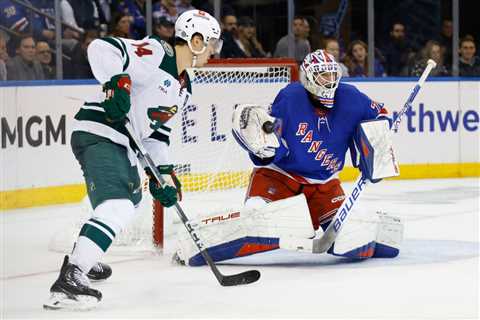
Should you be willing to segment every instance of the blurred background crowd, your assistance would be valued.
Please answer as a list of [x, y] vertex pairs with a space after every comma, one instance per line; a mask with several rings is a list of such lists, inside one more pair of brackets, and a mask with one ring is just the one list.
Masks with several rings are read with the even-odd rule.
[[[480, 30], [476, 22], [477, 14], [476, 1], [460, 0], [349, 0], [164, 0], [57, 0], [0, 0], [0, 80], [93, 79], [86, 53], [89, 43], [97, 37], [113, 36], [135, 39], [140, 39], [147, 35], [150, 27], [152, 33], [173, 44], [174, 24], [178, 16], [186, 10], [195, 9], [204, 10], [217, 17], [221, 23], [224, 42], [220, 58], [256, 58], [289, 57], [300, 63], [309, 52], [323, 48], [333, 55], [340, 63], [344, 76], [353, 77], [420, 76], [428, 59], [436, 60], [438, 67], [432, 72], [432, 76], [445, 76], [480, 77], [480, 60], [476, 51]], [[374, 21], [373, 29], [369, 28], [369, 21]], [[61, 52], [61, 59], [56, 59], [55, 54]], [[458, 27], [454, 27], [454, 21], [458, 21]], [[454, 10], [456, 4], [459, 11]]]

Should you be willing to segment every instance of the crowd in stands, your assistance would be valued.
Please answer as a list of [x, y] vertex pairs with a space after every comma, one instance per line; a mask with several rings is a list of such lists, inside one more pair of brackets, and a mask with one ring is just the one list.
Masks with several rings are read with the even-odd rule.
[[[62, 29], [63, 75], [64, 79], [84, 79], [93, 77], [87, 59], [87, 48], [90, 42], [99, 37], [110, 36], [137, 39], [143, 38], [146, 34], [145, 0], [60, 0], [61, 18], [65, 24]], [[243, 16], [237, 17], [233, 9], [229, 7], [223, 13], [221, 20], [224, 44], [221, 53], [221, 58], [244, 58], [285, 57], [289, 56], [288, 47], [289, 43], [295, 43], [293, 57], [299, 64], [311, 50], [324, 49], [335, 57], [340, 64], [343, 76], [356, 77], [367, 77], [369, 68], [367, 43], [359, 39], [352, 40], [349, 44], [345, 44], [340, 39], [326, 38], [314, 42], [323, 44], [318, 47], [312, 47], [311, 23], [304, 17], [298, 16], [293, 19], [291, 39], [287, 34], [279, 39], [272, 50], [267, 50], [258, 39], [255, 21], [251, 17]], [[55, 60], [55, 24], [53, 20], [10, 0], [0, 0], [0, 80], [39, 80], [56, 78]], [[420, 76], [429, 58], [435, 60], [438, 66], [432, 72], [432, 76], [452, 76], [452, 55], [458, 53], [452, 52], [452, 20], [444, 20], [441, 31], [437, 39], [428, 40], [421, 49], [411, 46], [405, 25], [400, 22], [393, 23], [387, 40], [376, 44], [373, 70], [376, 77], [393, 76]], [[153, 33], [162, 39], [173, 44], [174, 40], [174, 25], [177, 18], [183, 12], [194, 8], [190, 0], [154, 0], [152, 8]], [[480, 76], [480, 59], [476, 54], [475, 39], [470, 35], [466, 35], [461, 38], [458, 51], [460, 76]], [[54, 0], [22, 0], [40, 11], [51, 16], [55, 16]], [[196, 8], [212, 13], [213, 9], [207, 0]]]

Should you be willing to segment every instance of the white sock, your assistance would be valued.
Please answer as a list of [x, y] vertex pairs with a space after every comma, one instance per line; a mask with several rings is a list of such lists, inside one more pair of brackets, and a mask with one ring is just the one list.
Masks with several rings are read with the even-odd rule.
[[78, 266], [83, 272], [88, 273], [95, 263], [99, 261], [103, 254], [107, 251], [117, 234], [126, 227], [136, 213], [132, 202], [127, 199], [106, 200], [94, 210], [93, 217], [86, 222], [82, 228], [74, 249], [71, 255], [70, 262]]
[[79, 236], [76, 243], [75, 247], [70, 257], [70, 263], [71, 263], [79, 267], [84, 273], [88, 273], [95, 263], [100, 260], [104, 253], [102, 249], [94, 242], [88, 238], [83, 236]]

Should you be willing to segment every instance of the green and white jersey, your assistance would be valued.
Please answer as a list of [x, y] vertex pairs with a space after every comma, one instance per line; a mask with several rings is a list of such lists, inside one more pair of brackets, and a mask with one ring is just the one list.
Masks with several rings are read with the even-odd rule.
[[[110, 80], [112, 76], [122, 73], [127, 73], [131, 79], [131, 108], [127, 116], [139, 137], [157, 165], [162, 164], [169, 164], [167, 148], [169, 144], [169, 136], [171, 130], [168, 126], [168, 120], [188, 103], [191, 93], [188, 76], [179, 78], [176, 61], [175, 50], [166, 42], [154, 36], [150, 36], [140, 40], [134, 40], [112, 37], [103, 38], [94, 40], [88, 47], [88, 59], [95, 78], [102, 84]], [[131, 148], [127, 132], [122, 123], [110, 123], [106, 120], [104, 110], [99, 104], [105, 99], [105, 94], [100, 89], [97, 95], [87, 101], [76, 115], [73, 130], [89, 132], [107, 138], [116, 143], [127, 147], [132, 165], [136, 163], [135, 154]]]

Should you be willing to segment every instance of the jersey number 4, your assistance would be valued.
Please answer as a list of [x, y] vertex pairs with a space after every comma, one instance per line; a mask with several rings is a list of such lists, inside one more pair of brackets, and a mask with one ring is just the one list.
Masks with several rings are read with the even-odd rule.
[[150, 44], [148, 42], [144, 42], [140, 44], [132, 44], [133, 46], [137, 48], [135, 52], [136, 55], [140, 57], [144, 56], [145, 55], [151, 55], [153, 54], [152, 50], [151, 50], [145, 47]]

